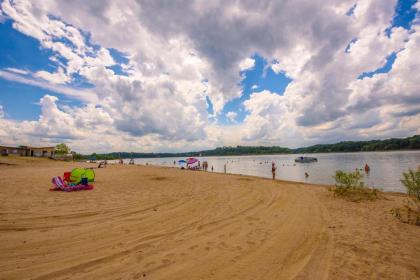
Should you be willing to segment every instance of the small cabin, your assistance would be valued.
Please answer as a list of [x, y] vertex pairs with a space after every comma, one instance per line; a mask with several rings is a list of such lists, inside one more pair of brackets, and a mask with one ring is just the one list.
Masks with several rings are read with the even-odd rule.
[[0, 146], [0, 153], [2, 156], [13, 155], [27, 156], [36, 157], [53, 157], [55, 153], [55, 147], [38, 147], [22, 146], [16, 147], [4, 146]]

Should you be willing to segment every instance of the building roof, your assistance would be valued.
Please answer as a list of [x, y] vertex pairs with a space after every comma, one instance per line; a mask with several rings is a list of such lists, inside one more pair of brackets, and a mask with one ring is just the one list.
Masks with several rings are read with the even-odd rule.
[[28, 146], [24, 146], [22, 145], [17, 147], [2, 145], [0, 145], [0, 147], [4, 148], [13, 149], [55, 149], [55, 146], [45, 147], [38, 147]]

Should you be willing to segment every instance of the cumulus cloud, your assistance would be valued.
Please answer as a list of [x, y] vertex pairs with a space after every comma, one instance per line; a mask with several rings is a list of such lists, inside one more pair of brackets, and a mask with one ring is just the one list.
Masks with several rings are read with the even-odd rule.
[[231, 111], [226, 113], [226, 117], [232, 122], [235, 122], [236, 120], [237, 114], [238, 113]]
[[55, 84], [64, 84], [70, 81], [72, 79], [67, 75], [65, 74], [63, 68], [59, 67], [57, 72], [52, 73], [45, 71], [42, 70], [35, 73], [34, 76]]
[[[17, 1], [4, 1], [1, 5], [1, 13], [14, 21], [12, 26], [21, 32], [38, 40], [42, 47], [53, 52], [51, 60], [58, 67], [53, 71], [40, 70], [32, 74], [19, 69], [0, 70], [0, 77], [52, 90], [86, 102], [82, 108], [60, 108], [58, 100], [50, 96], [41, 100], [42, 114], [38, 121], [22, 122], [2, 119], [3, 124], [16, 127], [27, 126], [29, 133], [24, 135], [13, 130], [15, 138], [34, 137], [37, 130], [53, 140], [62, 134], [79, 147], [88, 147], [89, 139], [96, 139], [97, 146], [113, 150], [125, 149], [166, 150], [170, 147], [181, 150], [227, 144], [278, 144], [293, 146], [348, 139], [360, 139], [409, 135], [419, 132], [419, 96], [420, 50], [419, 26], [413, 24], [410, 31], [400, 27], [390, 28], [397, 0], [387, 1], [369, 0], [360, 2], [335, 0], [297, 1], [172, 1], [168, 2], [127, 0], [122, 6], [113, 1]], [[282, 95], [266, 91], [253, 93], [243, 104], [247, 114], [244, 122], [228, 128], [209, 121], [206, 97], [212, 102], [214, 115], [221, 114], [226, 103], [242, 95], [241, 72], [255, 67], [254, 53], [264, 57], [275, 73], [283, 73], [293, 80]], [[389, 73], [379, 73], [363, 79], [357, 79], [363, 72], [371, 72], [383, 66], [387, 57], [396, 52], [396, 59]], [[92, 89], [76, 90], [71, 86], [81, 77], [92, 85]], [[126, 55], [128, 62], [119, 62], [111, 55], [110, 48], [116, 49]], [[225, 115], [233, 121], [238, 116], [232, 111]], [[118, 64], [124, 71], [120, 73], [112, 68]], [[76, 129], [64, 130], [57, 123]]]
[[86, 102], [94, 103], [98, 102], [96, 93], [90, 90], [84, 89], [77, 89], [70, 87], [65, 87], [65, 86], [48, 83], [47, 81], [34, 78], [27, 75], [21, 75], [21, 73], [27, 74], [30, 72], [22, 71], [17, 72], [15, 68], [13, 72], [0, 70], [0, 78], [16, 82], [22, 83], [41, 88], [49, 90], [66, 95], [72, 98], [80, 100]]
[[253, 68], [255, 64], [255, 60], [251, 58], [247, 58], [243, 60], [239, 63], [239, 70], [242, 71], [248, 70]]

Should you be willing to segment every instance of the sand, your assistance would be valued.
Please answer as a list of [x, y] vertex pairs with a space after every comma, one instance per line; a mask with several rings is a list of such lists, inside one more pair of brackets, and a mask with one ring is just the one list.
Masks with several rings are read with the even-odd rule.
[[70, 193], [49, 192], [51, 177], [77, 166], [89, 166], [89, 164], [56, 162], [42, 159], [3, 157], [0, 162], [14, 165], [0, 164], [0, 279], [420, 279], [420, 227], [401, 223], [389, 211], [403, 202], [405, 195], [387, 193], [382, 199], [372, 202], [352, 202], [333, 197], [325, 187], [291, 182], [277, 181], [252, 177], [181, 170], [161, 167], [116, 165], [96, 170], [95, 190]]

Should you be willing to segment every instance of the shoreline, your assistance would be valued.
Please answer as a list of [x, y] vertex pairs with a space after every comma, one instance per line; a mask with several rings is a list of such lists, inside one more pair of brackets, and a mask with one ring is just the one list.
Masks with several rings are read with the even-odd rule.
[[403, 205], [406, 194], [383, 193], [385, 197], [374, 201], [352, 202], [333, 197], [327, 190], [329, 186], [269, 179], [254, 176], [206, 172], [187, 172], [172, 167], [110, 164], [107, 168], [96, 169], [95, 190], [68, 193], [48, 191], [52, 177], [78, 166], [93, 167], [92, 163], [60, 162], [41, 159], [0, 158], [0, 162], [16, 165], [0, 165], [0, 198], [3, 202], [0, 206], [0, 279], [144, 279], [325, 279], [365, 279], [370, 278], [395, 279], [403, 275], [409, 279], [420, 278], [420, 227], [401, 223], [390, 212], [391, 208]]
[[[264, 177], [255, 175], [251, 175], [235, 173], [231, 173], [227, 172], [228, 173], [214, 171], [214, 172], [209, 171], [197, 170], [186, 170], [185, 168], [185, 171], [199, 172], [203, 172], [211, 174], [213, 173], [221, 175], [231, 175], [249, 177], [257, 179], [261, 179], [271, 181], [273, 181], [273, 180], [267, 177]], [[275, 179], [274, 181], [277, 181], [290, 184], [300, 184], [317, 187], [322, 187], [327, 189], [330, 187], [334, 187], [334, 185], [326, 184], [321, 184], [304, 182], [298, 181], [279, 179]], [[134, 166], [151, 167], [162, 168], [177, 169], [181, 170], [180, 168], [160, 165], [151, 165], [147, 166], [143, 164], [134, 164]], [[383, 193], [392, 194], [396, 194], [400, 195], [407, 196], [407, 193], [395, 191], [389, 191], [377, 188], [374, 189], [376, 189]], [[111, 165], [118, 165], [118, 163], [111, 163]], [[123, 163], [125, 164], [123, 165], [129, 165], [127, 164]]]
[[[295, 156], [291, 155], [252, 156], [210, 157], [202, 157], [196, 158], [202, 161], [207, 161], [209, 167], [214, 166], [214, 170], [218, 172], [223, 172], [225, 163], [229, 173], [244, 174], [271, 178], [271, 167], [270, 163], [274, 161], [278, 167], [276, 177], [280, 179], [306, 183], [333, 185], [335, 184], [334, 176], [336, 170], [342, 170], [346, 172], [353, 172], [356, 168], [362, 171], [363, 177], [362, 181], [369, 187], [379, 189], [385, 191], [392, 191], [405, 193], [406, 189], [401, 182], [402, 174], [410, 169], [416, 169], [420, 158], [420, 154], [417, 150], [413, 152], [400, 152], [358, 153], [350, 154], [346, 153], [338, 154], [337, 153], [329, 154], [308, 155], [318, 157], [318, 163], [294, 163]], [[172, 164], [174, 160], [177, 161], [182, 158], [137, 158], [134, 163], [141, 164], [149, 163], [154, 165], [163, 166], [177, 167], [179, 163]], [[368, 175], [364, 171], [365, 164], [369, 164], [371, 171]], [[309, 173], [309, 178], [304, 174]], [[130, 160], [124, 160], [127, 164]], [[211, 171], [210, 167], [207, 171]]]

